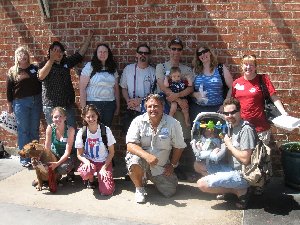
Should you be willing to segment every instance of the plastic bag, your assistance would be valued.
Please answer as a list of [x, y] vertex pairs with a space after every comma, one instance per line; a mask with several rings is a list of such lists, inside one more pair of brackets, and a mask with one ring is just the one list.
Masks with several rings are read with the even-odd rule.
[[16, 135], [17, 135], [17, 124], [16, 119], [14, 114], [11, 114], [3, 110], [0, 116], [0, 127], [1, 127], [8, 132], [13, 134]]

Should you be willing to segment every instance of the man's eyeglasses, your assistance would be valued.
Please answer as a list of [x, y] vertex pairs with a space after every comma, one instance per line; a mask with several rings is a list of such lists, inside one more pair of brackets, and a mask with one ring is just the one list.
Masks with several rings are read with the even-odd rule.
[[197, 55], [198, 57], [210, 51], [209, 49], [205, 49], [199, 52], [197, 52]]
[[149, 52], [138, 51], [137, 53], [141, 55], [149, 55], [151, 53]]
[[178, 51], [179, 52], [183, 50], [182, 48], [174, 48], [176, 47], [170, 49], [173, 51]]
[[234, 110], [230, 112], [224, 112], [222, 113], [226, 116], [233, 115], [238, 112], [240, 111], [238, 110]]

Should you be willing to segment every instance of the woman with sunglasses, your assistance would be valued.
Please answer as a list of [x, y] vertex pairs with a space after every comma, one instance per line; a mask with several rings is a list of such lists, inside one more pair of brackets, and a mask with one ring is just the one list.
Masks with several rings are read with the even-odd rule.
[[[261, 88], [260, 82], [260, 78], [261, 78], [269, 92], [272, 100], [277, 108], [283, 115], [287, 115], [287, 113], [278, 97], [277, 97], [275, 88], [267, 75], [257, 73], [257, 60], [255, 55], [244, 55], [241, 64], [242, 72], [243, 72], [242, 76], [237, 79], [233, 82], [232, 89], [232, 96], [239, 100], [241, 104], [241, 117], [254, 125], [259, 137], [264, 143], [264, 144], [268, 145], [270, 141], [270, 124], [267, 120], [264, 111], [264, 97]], [[256, 194], [261, 194], [262, 190], [255, 190]]]
[[118, 115], [120, 108], [120, 101], [118, 79], [117, 65], [114, 59], [113, 54], [111, 50], [107, 44], [102, 43], [98, 45], [94, 53], [91, 61], [86, 64], [81, 73], [79, 85], [80, 89], [80, 104], [83, 109], [87, 104], [92, 104], [96, 106], [101, 116], [102, 123], [107, 126], [111, 127], [114, 115]]
[[[217, 58], [212, 51], [207, 45], [203, 44], [197, 48], [193, 62], [193, 69], [195, 74], [194, 85], [194, 91], [192, 94], [192, 101], [190, 104], [190, 117], [193, 122], [198, 113], [203, 112], [212, 112], [223, 111], [222, 106], [223, 100], [231, 96], [231, 90], [233, 79], [229, 71], [226, 66], [222, 64], [218, 64]], [[224, 92], [228, 90], [227, 94]]]

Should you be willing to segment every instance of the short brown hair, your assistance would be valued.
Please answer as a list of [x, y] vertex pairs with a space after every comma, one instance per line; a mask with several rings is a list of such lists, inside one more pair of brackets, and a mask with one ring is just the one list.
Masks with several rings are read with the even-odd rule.
[[241, 108], [239, 100], [235, 98], [231, 97], [226, 99], [225, 99], [223, 103], [223, 107], [227, 106], [228, 105], [234, 105], [236, 106], [236, 110], [240, 111], [240, 107]]

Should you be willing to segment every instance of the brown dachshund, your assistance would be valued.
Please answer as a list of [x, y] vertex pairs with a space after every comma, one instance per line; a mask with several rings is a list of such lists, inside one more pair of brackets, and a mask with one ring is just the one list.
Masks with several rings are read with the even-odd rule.
[[[36, 187], [38, 191], [42, 190], [43, 181], [48, 181], [49, 177], [48, 170], [48, 166], [49, 162], [54, 162], [58, 161], [54, 154], [50, 151], [46, 151], [43, 145], [39, 144], [37, 140], [35, 140], [30, 143], [26, 144], [23, 148], [23, 149], [18, 152], [19, 155], [24, 158], [31, 158], [32, 165], [36, 172], [37, 177], [37, 181], [38, 183]], [[56, 175], [55, 180], [59, 180], [60, 176]]]

